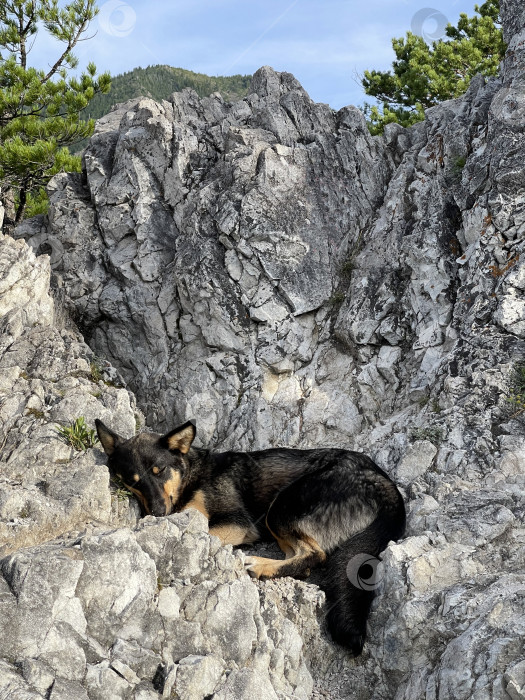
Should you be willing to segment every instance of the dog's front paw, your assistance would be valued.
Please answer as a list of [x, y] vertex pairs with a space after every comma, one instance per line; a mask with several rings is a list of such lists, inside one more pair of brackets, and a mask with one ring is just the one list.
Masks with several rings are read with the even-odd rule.
[[245, 569], [251, 577], [259, 579], [261, 575], [261, 569], [259, 562], [258, 564], [259, 557], [251, 556], [246, 556], [245, 559]]
[[262, 579], [275, 577], [279, 566], [282, 562], [273, 560], [266, 558], [254, 556], [247, 556], [245, 559], [245, 569], [253, 578]]

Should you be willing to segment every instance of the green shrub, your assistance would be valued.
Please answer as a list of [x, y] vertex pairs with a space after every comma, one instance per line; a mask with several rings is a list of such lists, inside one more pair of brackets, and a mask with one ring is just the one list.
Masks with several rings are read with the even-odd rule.
[[517, 410], [516, 413], [520, 413], [525, 410], [525, 364], [517, 363], [514, 368], [511, 378], [511, 382], [507, 399]]
[[438, 446], [443, 439], [443, 430], [436, 426], [437, 427], [432, 427], [416, 428], [412, 430], [410, 435], [411, 439], [415, 441], [422, 440], [427, 440]]
[[85, 422], [85, 418], [81, 416], [75, 420], [68, 426], [56, 426], [56, 431], [60, 440], [69, 445], [78, 451], [85, 451], [90, 448], [94, 447], [99, 440], [95, 430], [87, 427]]
[[99, 359], [95, 357], [90, 364], [90, 378], [94, 383], [98, 383], [102, 378], [102, 365]]
[[45, 416], [44, 412], [35, 408], [27, 408], [27, 415], [29, 415], [35, 418], [36, 419], [43, 419]]

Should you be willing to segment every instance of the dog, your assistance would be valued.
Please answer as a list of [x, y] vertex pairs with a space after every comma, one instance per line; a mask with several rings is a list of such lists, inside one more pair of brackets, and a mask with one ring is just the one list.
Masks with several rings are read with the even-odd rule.
[[[208, 520], [210, 534], [218, 537], [223, 544], [245, 545], [274, 537], [285, 556], [284, 560], [253, 556], [245, 558], [248, 574], [259, 579], [287, 576], [306, 578], [313, 567], [321, 566], [322, 584], [327, 596], [327, 625], [332, 638], [356, 656], [362, 652], [366, 634], [366, 625], [375, 586], [360, 583], [352, 573], [359, 563], [375, 561], [390, 540], [397, 540], [404, 534], [405, 510], [403, 499], [394, 482], [367, 455], [342, 449], [314, 449], [306, 450], [275, 448], [251, 452], [216, 452], [192, 446], [196, 433], [195, 422], [189, 421], [164, 435], [144, 432], [128, 440], [123, 439], [97, 419], [96, 426], [99, 439], [107, 456], [109, 472], [119, 477], [130, 491], [136, 495], [147, 515], [164, 516], [191, 508], [198, 509]], [[371, 579], [365, 563], [360, 574], [361, 579]]]

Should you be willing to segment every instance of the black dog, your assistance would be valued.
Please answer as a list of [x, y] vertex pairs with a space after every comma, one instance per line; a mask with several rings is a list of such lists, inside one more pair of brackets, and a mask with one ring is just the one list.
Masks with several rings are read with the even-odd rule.
[[332, 638], [358, 655], [362, 650], [374, 585], [360, 584], [359, 578], [370, 579], [364, 564], [373, 562], [390, 540], [396, 540], [404, 534], [405, 510], [401, 495], [392, 480], [370, 459], [362, 454], [340, 449], [299, 450], [279, 448], [247, 453], [237, 452], [216, 453], [191, 446], [196, 433], [195, 424], [188, 422], [165, 435], [145, 432], [126, 441], [97, 420], [96, 425], [99, 438], [108, 457], [108, 466], [138, 498], [146, 513], [162, 516], [194, 507], [209, 519], [209, 531], [225, 544], [240, 545], [274, 537], [285, 555], [284, 561], [258, 557], [247, 557], [247, 568], [251, 576], [259, 578], [284, 576], [307, 577], [312, 567], [324, 564], [324, 588], [327, 594], [328, 610], [327, 619]]

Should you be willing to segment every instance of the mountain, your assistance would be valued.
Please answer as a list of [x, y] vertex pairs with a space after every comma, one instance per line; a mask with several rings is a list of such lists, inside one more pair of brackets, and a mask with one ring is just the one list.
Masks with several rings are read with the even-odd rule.
[[178, 92], [188, 87], [194, 89], [200, 97], [205, 97], [215, 92], [220, 92], [226, 101], [234, 102], [247, 95], [250, 91], [251, 75], [211, 76], [179, 68], [175, 68], [165, 65], [158, 65], [145, 68], [138, 68], [112, 78], [112, 85], [108, 94], [97, 94], [83, 112], [84, 117], [97, 119], [108, 113], [115, 104], [137, 97], [150, 97], [157, 101], [168, 98], [174, 92]]

